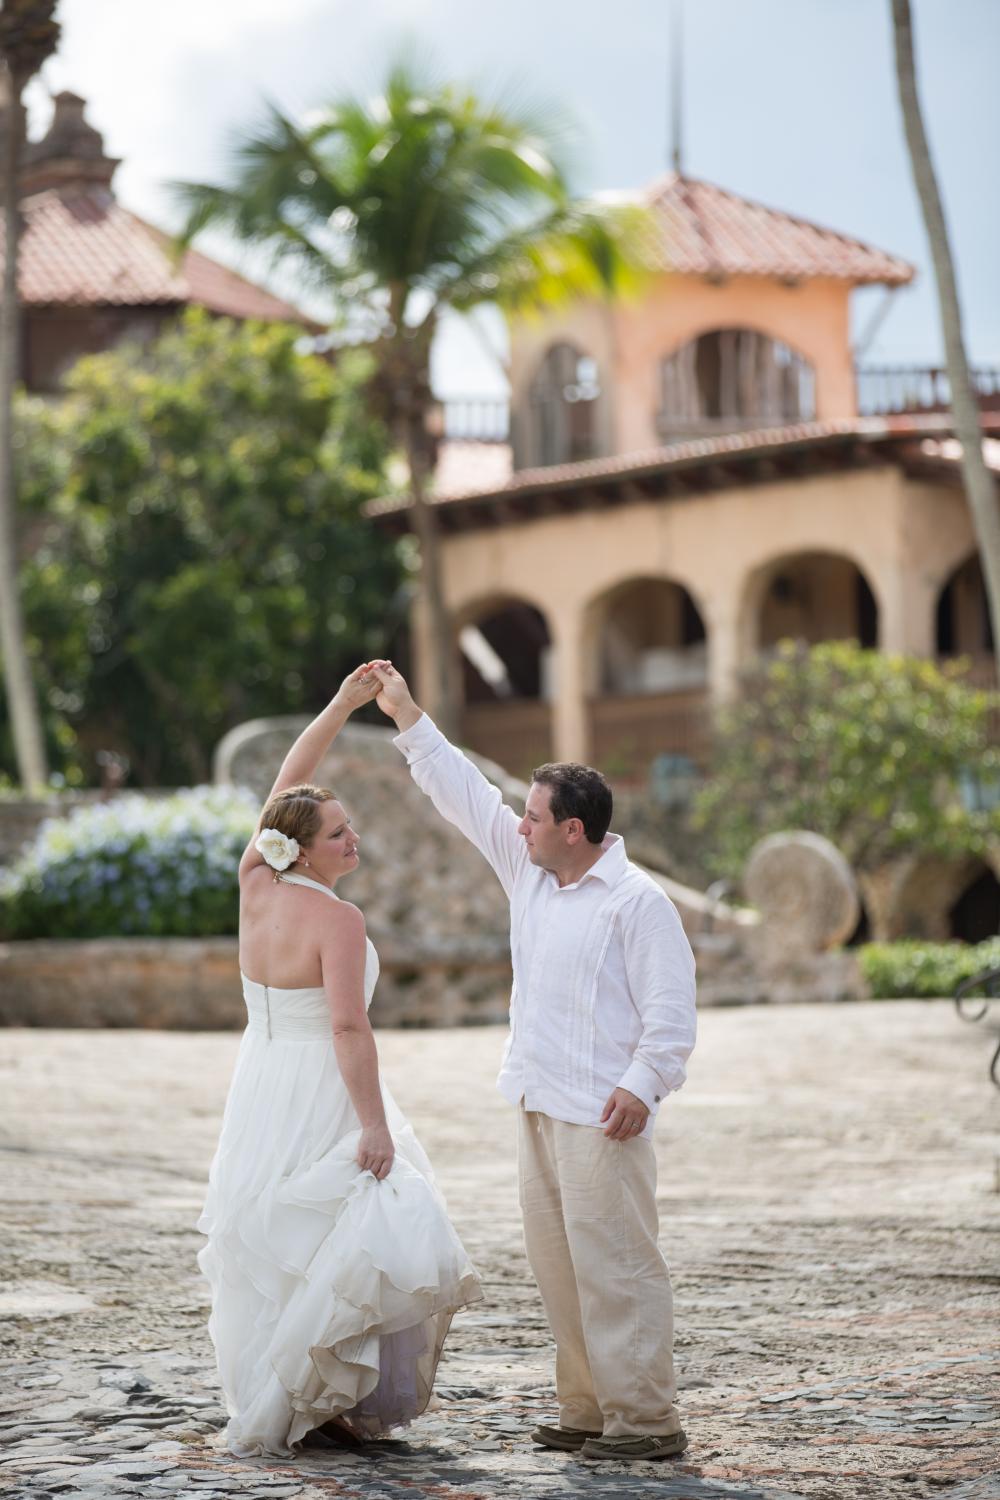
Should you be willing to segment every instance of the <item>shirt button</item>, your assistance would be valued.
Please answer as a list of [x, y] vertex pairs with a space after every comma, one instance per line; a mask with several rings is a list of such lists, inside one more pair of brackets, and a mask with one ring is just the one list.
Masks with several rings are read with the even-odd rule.
[[659, 1095], [655, 1095], [654, 1098], [654, 1102], [659, 1103], [661, 1100], [661, 1096]]

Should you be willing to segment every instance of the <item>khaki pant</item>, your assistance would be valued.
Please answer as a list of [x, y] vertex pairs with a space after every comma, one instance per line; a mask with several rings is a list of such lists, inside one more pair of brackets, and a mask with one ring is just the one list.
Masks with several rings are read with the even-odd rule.
[[608, 1140], [601, 1129], [559, 1121], [522, 1107], [519, 1113], [519, 1189], [529, 1263], [537, 1281], [556, 1344], [556, 1381], [560, 1425], [602, 1432], [607, 1437], [635, 1434], [667, 1435], [680, 1430], [672, 1354], [672, 1297], [668, 1271], [658, 1247], [655, 1158], [651, 1142], [638, 1137], [624, 1142]]

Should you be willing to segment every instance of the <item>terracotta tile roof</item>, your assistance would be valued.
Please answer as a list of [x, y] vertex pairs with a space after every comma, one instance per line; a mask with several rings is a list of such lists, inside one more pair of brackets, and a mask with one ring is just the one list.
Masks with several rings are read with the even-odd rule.
[[700, 275], [755, 275], [800, 278], [830, 277], [856, 283], [906, 284], [914, 278], [914, 267], [904, 260], [835, 231], [760, 204], [707, 182], [671, 173], [655, 183], [641, 196], [662, 221], [663, 234], [649, 250], [656, 268]]
[[[430, 500], [445, 513], [465, 503], [517, 500], [560, 490], [579, 490], [636, 479], [642, 479], [738, 461], [774, 457], [805, 450], [823, 451], [858, 443], [894, 448], [919, 447], [922, 439], [951, 437], [952, 425], [949, 415], [936, 413], [811, 422], [700, 439], [604, 458], [518, 471], [505, 483], [456, 493], [437, 493]], [[410, 508], [409, 496], [400, 494], [369, 501], [364, 510], [372, 518], [399, 516]], [[1000, 417], [984, 412], [984, 429], [995, 436]]]
[[[170, 237], [123, 208], [105, 187], [97, 186], [84, 191], [47, 190], [24, 200], [22, 207], [25, 224], [19, 252], [19, 287], [25, 306], [125, 306], [193, 304], [236, 318], [294, 322], [313, 327], [300, 311], [193, 249], [173, 264]], [[4, 250], [0, 225], [0, 261]]]
[[506, 483], [511, 478], [513, 465], [512, 449], [508, 443], [499, 442], [447, 439], [440, 441], [434, 476], [434, 487], [436, 492], [443, 495], [477, 490]]

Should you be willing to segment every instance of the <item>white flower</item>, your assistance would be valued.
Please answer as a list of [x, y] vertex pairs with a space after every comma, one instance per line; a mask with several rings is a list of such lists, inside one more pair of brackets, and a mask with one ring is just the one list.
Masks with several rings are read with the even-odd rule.
[[286, 870], [299, 856], [299, 845], [297, 841], [272, 828], [264, 828], [253, 845], [261, 854], [267, 864], [276, 870], [281, 871]]

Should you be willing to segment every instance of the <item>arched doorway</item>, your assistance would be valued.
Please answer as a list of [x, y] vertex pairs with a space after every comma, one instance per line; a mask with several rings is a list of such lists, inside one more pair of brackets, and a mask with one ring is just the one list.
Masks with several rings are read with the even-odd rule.
[[456, 632], [462, 672], [463, 706], [463, 743], [497, 762], [512, 774], [526, 777], [534, 766], [551, 758], [552, 645], [548, 623], [540, 610], [526, 601], [508, 598], [485, 601], [463, 613]]
[[936, 606], [936, 649], [940, 657], [964, 656], [970, 658], [974, 673], [986, 682], [993, 678], [994, 644], [985, 585], [979, 555], [974, 553], [952, 572], [941, 589]]
[[667, 440], [705, 433], [813, 420], [816, 411], [815, 372], [811, 362], [784, 342], [753, 329], [737, 327], [707, 331], [663, 359], [660, 365], [660, 402], [657, 420], [660, 436]]
[[597, 409], [601, 392], [597, 361], [568, 341], [551, 345], [543, 358], [528, 390], [526, 420], [526, 439], [524, 456], [518, 458], [518, 467], [546, 466], [592, 458], [598, 453]]
[[971, 943], [979, 943], [1000, 934], [1000, 884], [995, 873], [983, 864], [951, 907], [948, 914], [949, 937]]
[[773, 560], [759, 573], [751, 600], [750, 649], [767, 651], [786, 638], [812, 645], [828, 640], [853, 639], [866, 649], [878, 646], [878, 607], [872, 590], [863, 573], [852, 560], [837, 554], [819, 551], [798, 553]]
[[708, 744], [707, 635], [703, 617], [692, 594], [677, 580], [640, 576], [624, 581], [592, 601], [586, 613], [586, 637], [590, 662], [589, 705], [591, 756], [595, 764], [621, 781], [645, 780], [654, 766], [665, 775], [673, 763], [678, 775], [703, 761]]

